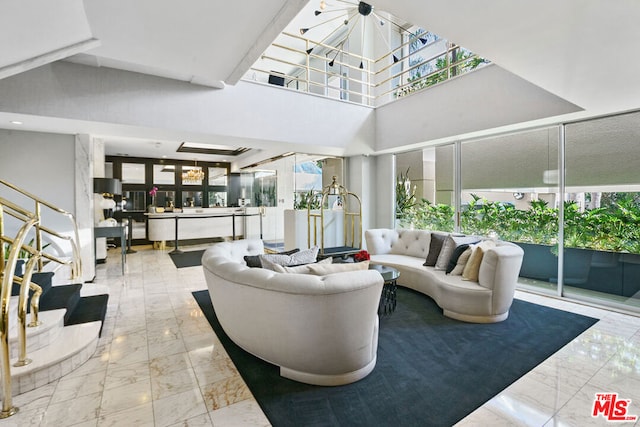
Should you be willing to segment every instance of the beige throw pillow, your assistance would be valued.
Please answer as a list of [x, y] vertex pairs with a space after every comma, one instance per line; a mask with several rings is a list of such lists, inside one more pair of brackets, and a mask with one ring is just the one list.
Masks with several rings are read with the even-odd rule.
[[484, 252], [488, 249], [496, 246], [495, 242], [491, 240], [486, 240], [475, 245], [472, 245], [472, 252], [463, 270], [462, 275], [463, 280], [472, 281], [478, 282], [479, 278], [479, 271], [481, 263], [483, 258]]
[[312, 264], [308, 265], [309, 269], [309, 274], [321, 276], [330, 274], [350, 271], [354, 271], [367, 270], [369, 266], [369, 261], [365, 261], [361, 262], [353, 263], [331, 264]]
[[310, 267], [314, 265], [328, 265], [332, 264], [333, 258], [329, 257], [315, 263], [302, 265], [291, 267], [283, 266], [279, 266], [275, 267], [275, 271], [283, 273], [291, 273], [310, 274]]
[[472, 251], [468, 261], [465, 266], [462, 273], [462, 279], [465, 280], [478, 282], [479, 270], [483, 255], [483, 249], [478, 244]]
[[460, 256], [457, 261], [456, 265], [452, 271], [451, 270], [450, 275], [455, 275], [459, 276], [463, 274], [464, 267], [465, 267], [469, 259], [472, 252], [472, 248], [468, 247]]

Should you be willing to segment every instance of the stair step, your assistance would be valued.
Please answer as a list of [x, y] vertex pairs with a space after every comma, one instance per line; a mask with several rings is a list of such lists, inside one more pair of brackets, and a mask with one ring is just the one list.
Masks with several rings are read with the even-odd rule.
[[[98, 342], [98, 334], [102, 325], [100, 321], [73, 325], [62, 328], [58, 339], [46, 347], [29, 354], [29, 358], [34, 362], [21, 367], [11, 367], [12, 386], [13, 396], [30, 391], [54, 381], [76, 369], [88, 360], [95, 352]], [[12, 366], [17, 360], [16, 356], [11, 359]], [[3, 397], [0, 390], [0, 400]]]
[[[65, 325], [72, 325], [96, 321], [101, 321], [101, 326], [104, 324], [109, 296], [106, 293], [101, 295], [97, 295], [81, 297], [76, 307], [66, 319], [65, 321]], [[101, 327], [99, 332], [100, 336], [102, 331], [102, 326]]]
[[[27, 353], [28, 355], [37, 350], [45, 347], [57, 340], [64, 324], [65, 309], [60, 309], [56, 310], [44, 311], [39, 314], [39, 319], [42, 324], [36, 327], [26, 327], [27, 339]], [[17, 356], [18, 352], [17, 319], [16, 316], [11, 318], [9, 337], [10, 355]], [[30, 315], [27, 315], [27, 322], [30, 322]]]
[[41, 297], [40, 304], [40, 311], [43, 311], [57, 309], [66, 308], [67, 312], [65, 316], [65, 323], [72, 312], [76, 307], [80, 299], [80, 292], [82, 285], [78, 284], [73, 284], [71, 285], [67, 285], [53, 286], [47, 293], [45, 298]]
[[[41, 287], [43, 292], [42, 295], [46, 294], [46, 292], [52, 287], [54, 272], [42, 272], [40, 273], [33, 273], [31, 280], [34, 284], [35, 283]], [[20, 285], [15, 282], [12, 287], [12, 291], [11, 295], [15, 296], [19, 295]], [[29, 302], [33, 291], [29, 290]]]

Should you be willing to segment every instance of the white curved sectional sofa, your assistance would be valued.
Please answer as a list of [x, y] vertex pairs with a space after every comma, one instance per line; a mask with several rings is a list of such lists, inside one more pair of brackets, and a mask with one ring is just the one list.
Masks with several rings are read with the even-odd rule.
[[214, 244], [203, 254], [202, 263], [212, 303], [221, 325], [230, 338], [243, 349], [264, 360], [280, 367], [280, 374], [284, 377], [309, 384], [331, 386], [352, 383], [367, 376], [375, 367], [378, 341], [378, 320], [377, 311], [383, 284], [381, 275], [373, 270], [343, 272], [321, 276], [291, 273], [280, 273], [262, 268], [249, 268], [244, 261], [244, 256], [264, 253], [262, 240], [237, 240]]
[[398, 284], [415, 290], [430, 296], [443, 310], [445, 316], [459, 320], [477, 323], [490, 323], [503, 321], [507, 318], [513, 299], [524, 251], [518, 246], [509, 242], [497, 241], [496, 246], [485, 251], [480, 263], [477, 281], [463, 280], [462, 276], [447, 275], [444, 270], [437, 270], [433, 267], [427, 267], [423, 265], [429, 253], [432, 232], [427, 230], [409, 230], [371, 229], [364, 232], [368, 251], [371, 255], [371, 263], [386, 265], [398, 269], [400, 273]]

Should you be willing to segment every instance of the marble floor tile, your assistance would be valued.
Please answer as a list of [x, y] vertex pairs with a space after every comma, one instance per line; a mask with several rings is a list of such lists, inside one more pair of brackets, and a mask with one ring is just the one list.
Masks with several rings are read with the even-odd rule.
[[214, 426], [237, 427], [269, 427], [270, 423], [255, 400], [247, 399], [240, 402], [232, 404], [210, 412], [211, 419]]
[[[170, 425], [169, 427], [209, 427], [214, 425], [208, 413], [205, 413], [179, 422], [175, 424]], [[216, 424], [215, 425], [225, 426], [228, 424]]]
[[155, 425], [159, 427], [169, 426], [175, 424], [180, 423], [198, 416], [207, 414], [206, 406], [199, 389], [195, 388], [193, 389], [159, 399], [154, 401], [154, 413]]
[[41, 426], [46, 427], [48, 426], [57, 427], [81, 423], [92, 423], [96, 426], [103, 394], [99, 392], [79, 397], [68, 401], [64, 401], [57, 403], [50, 404], [47, 408], [42, 418]]
[[57, 403], [78, 398], [78, 397], [95, 393], [102, 393], [104, 388], [106, 372], [100, 371], [88, 375], [68, 377], [63, 377], [59, 380], [51, 401], [51, 403]]
[[147, 380], [150, 378], [150, 372], [149, 363], [145, 362], [139, 362], [123, 366], [115, 365], [111, 365], [106, 372], [105, 385], [104, 384], [106, 390]]
[[176, 354], [157, 357], [151, 360], [149, 365], [151, 376], [160, 376], [169, 374], [173, 372], [183, 370], [191, 367], [189, 357], [187, 353], [183, 353], [181, 354]]
[[252, 398], [252, 395], [239, 374], [237, 374], [213, 383], [202, 386], [201, 388], [207, 407], [211, 412], [227, 406]]
[[148, 379], [117, 387], [115, 387], [105, 390], [102, 398], [102, 402], [99, 415], [107, 415], [139, 406], [152, 401], [151, 390], [151, 381]]
[[51, 383], [14, 397], [13, 400], [13, 405], [19, 407], [21, 411], [29, 411], [40, 408], [46, 408], [50, 402], [57, 386], [58, 380]]
[[165, 355], [182, 354], [186, 352], [186, 348], [182, 339], [178, 334], [177, 338], [158, 341], [150, 340], [149, 345], [149, 356], [151, 359]]
[[148, 427], [154, 427], [153, 404], [149, 402], [142, 405], [136, 406], [132, 408], [117, 412], [100, 416], [97, 423], [97, 427], [118, 427], [125, 426]]
[[[636, 421], [625, 422], [621, 421], [611, 422], [607, 420], [603, 414], [599, 414], [594, 418], [592, 411], [596, 393], [603, 392], [600, 388], [587, 385], [577, 393], [577, 395], [555, 414], [553, 418], [544, 426], [565, 427], [579, 426], [582, 427], [599, 427], [604, 425], [627, 426], [632, 426], [636, 424]], [[632, 405], [628, 412], [628, 415], [640, 416], [640, 406], [636, 405]], [[623, 394], [620, 398], [626, 398]], [[640, 403], [640, 400], [635, 401]]]
[[198, 386], [198, 381], [192, 368], [188, 368], [183, 370], [175, 371], [159, 376], [155, 376], [151, 378], [152, 398], [156, 400], [197, 388]]

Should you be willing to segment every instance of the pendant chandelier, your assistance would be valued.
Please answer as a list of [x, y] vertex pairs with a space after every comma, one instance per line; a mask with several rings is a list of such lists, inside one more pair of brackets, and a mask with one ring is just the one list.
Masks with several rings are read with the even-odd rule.
[[182, 173], [182, 182], [186, 184], [201, 184], [201, 183], [205, 177], [205, 174], [201, 167], [197, 167], [197, 161], [195, 161], [195, 167], [188, 167], [189, 169]]

